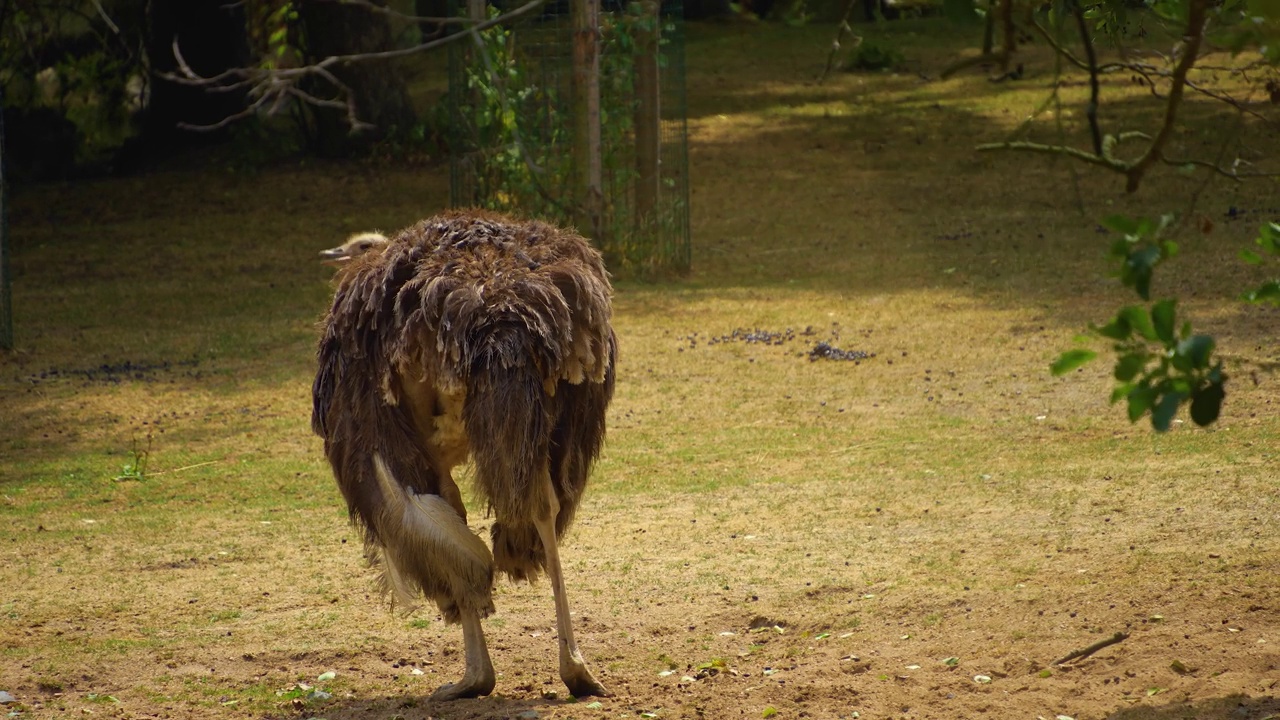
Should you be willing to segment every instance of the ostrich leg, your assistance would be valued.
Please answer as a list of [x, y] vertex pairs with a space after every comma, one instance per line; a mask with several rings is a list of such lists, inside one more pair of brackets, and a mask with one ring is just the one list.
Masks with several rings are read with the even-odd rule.
[[577, 647], [574, 637], [562, 569], [559, 558], [555, 526], [559, 505], [549, 474], [544, 471], [544, 485], [549, 508], [545, 515], [536, 519], [534, 523], [544, 548], [547, 572], [553, 591], [556, 615], [559, 650], [559, 669], [562, 680], [574, 697], [598, 696], [607, 698], [611, 694], [596, 680], [588, 669]]
[[494, 669], [491, 662], [479, 615], [473, 610], [464, 610], [462, 612], [461, 622], [463, 629], [466, 665], [463, 678], [458, 682], [445, 685], [436, 690], [431, 696], [433, 700], [449, 700], [478, 697], [488, 695], [494, 688], [496, 679]]

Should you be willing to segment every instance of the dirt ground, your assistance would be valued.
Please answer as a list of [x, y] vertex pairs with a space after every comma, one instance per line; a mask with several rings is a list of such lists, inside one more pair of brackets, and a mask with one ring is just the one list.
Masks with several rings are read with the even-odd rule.
[[[521, 718], [663, 717], [928, 718], [1269, 718], [1280, 712], [1274, 553], [1253, 551], [1247, 542], [1182, 548], [1179, 531], [1145, 541], [1178, 544], [1178, 567], [1150, 559], [1119, 516], [1097, 516], [1064, 547], [1037, 522], [1008, 507], [975, 508], [949, 499], [954, 487], [930, 501], [916, 491], [872, 509], [844, 484], [764, 485], [697, 498], [661, 497], [592, 501], [566, 552], [579, 641], [589, 662], [615, 697], [570, 701], [556, 675], [553, 615], [547, 586], [500, 586], [497, 615], [486, 624], [499, 674], [497, 693], [489, 698], [437, 704], [426, 698], [433, 688], [461, 672], [461, 634], [436, 622], [409, 624], [369, 596], [368, 578], [350, 546], [321, 548], [322, 564], [299, 547], [281, 565], [253, 526], [224, 528], [259, 550], [152, 562], [98, 561], [123, 573], [87, 596], [45, 571], [26, 581], [77, 600], [74, 608], [24, 608], [23, 619], [49, 612], [45, 619], [11, 624], [5, 648], [46, 647], [4, 673], [6, 689], [22, 699], [22, 717]], [[274, 520], [281, 536], [311, 542], [299, 525], [320, 524], [319, 537], [340, 527], [332, 514]], [[161, 649], [130, 651], [126, 642], [144, 627], [159, 627]], [[1057, 666], [1054, 661], [1120, 631], [1126, 640]], [[60, 650], [71, 654], [58, 675], [41, 674], [42, 662]], [[899, 577], [902, 565], [913, 565], [920, 580], [877, 584], [875, 577]], [[104, 658], [94, 652], [102, 636], [123, 638]], [[187, 616], [199, 618], [194, 629], [179, 629]], [[146, 593], [113, 610], [140, 586]], [[954, 520], [967, 518], [969, 529], [959, 534]], [[1257, 531], [1243, 526], [1231, 532], [1254, 537]], [[767, 526], [752, 520], [767, 511]], [[288, 568], [306, 564], [302, 577]]]

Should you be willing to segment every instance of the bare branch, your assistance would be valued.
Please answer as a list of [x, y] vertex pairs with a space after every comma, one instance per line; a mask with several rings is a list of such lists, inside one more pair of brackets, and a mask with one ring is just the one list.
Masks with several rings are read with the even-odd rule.
[[1086, 111], [1095, 154], [1103, 155], [1102, 135], [1098, 122], [1098, 105], [1100, 92], [1099, 75], [1096, 54], [1086, 22], [1083, 9], [1077, 0], [1073, 0], [1071, 6], [1077, 25], [1081, 41], [1084, 45], [1090, 81], [1090, 98]]
[[1198, 160], [1171, 158], [1161, 155], [1161, 162], [1173, 166], [1186, 166], [1203, 167], [1217, 174], [1237, 182], [1248, 179], [1280, 177], [1280, 171], [1272, 172], [1238, 172], [1235, 168], [1235, 163], [1231, 168], [1227, 168], [1218, 163]]
[[122, 34], [119, 28], [114, 22], [107, 13], [102, 5], [100, 0], [93, 0], [93, 4], [98, 14], [111, 31], [117, 35]]
[[380, 14], [397, 20], [415, 23], [431, 23], [443, 25], [467, 25], [482, 22], [473, 18], [460, 16], [450, 17], [442, 17], [422, 16], [401, 12], [389, 6], [381, 6], [367, 0], [310, 0], [314, 2], [327, 2], [350, 6], [359, 7], [376, 14]]
[[[1080, 69], [1088, 71], [1091, 67], [1089, 63], [1078, 58], [1068, 49], [1059, 43], [1055, 37], [1041, 24], [1032, 16], [1030, 22], [1033, 27], [1058, 55]], [[1096, 72], [1104, 74], [1110, 73], [1127, 68], [1127, 64], [1114, 62], [1096, 66]]]
[[[817, 80], [817, 84], [822, 84], [833, 69], [837, 54], [841, 48], [846, 34], [853, 32], [849, 21], [854, 8], [860, 0], [849, 0], [839, 24], [837, 34], [831, 45], [825, 68]], [[854, 47], [859, 46], [863, 40], [860, 36], [854, 35]]]
[[[545, 4], [546, 0], [530, 0], [523, 5], [509, 12], [478, 22], [467, 19], [444, 19], [440, 21], [474, 23], [466, 31], [405, 48], [385, 51], [329, 56], [313, 64], [291, 68], [269, 68], [255, 67], [233, 68], [208, 77], [199, 74], [185, 61], [175, 37], [172, 47], [177, 64], [176, 72], [158, 73], [159, 77], [180, 84], [202, 88], [213, 92], [237, 90], [245, 90], [256, 100], [247, 108], [211, 125], [182, 124], [185, 129], [209, 131], [219, 129], [231, 123], [264, 111], [267, 116], [277, 114], [291, 98], [312, 106], [345, 109], [352, 133], [374, 127], [360, 120], [351, 90], [329, 70], [336, 65], [400, 58], [438, 48], [469, 36], [478, 37], [478, 33], [528, 14]], [[335, 89], [342, 100], [321, 98], [298, 87], [299, 83], [308, 76], [318, 77]], [[330, 0], [356, 4], [373, 10], [379, 7], [364, 0]], [[410, 18], [422, 20], [430, 18]]]
[[1184, 47], [1182, 56], [1173, 71], [1163, 123], [1159, 131], [1144, 155], [1137, 160], [1129, 170], [1126, 191], [1131, 192], [1136, 190], [1147, 169], [1160, 157], [1167, 142], [1173, 131], [1178, 108], [1182, 99], [1187, 75], [1197, 58], [1203, 37], [1209, 0], [1192, 0], [1189, 4], [1186, 32], [1183, 39]]
[[1129, 164], [1122, 161], [1099, 154], [1092, 153], [1072, 147], [1063, 145], [1051, 145], [1027, 141], [1008, 141], [1010, 142], [989, 143], [976, 146], [978, 151], [1011, 150], [1070, 157], [1122, 173], [1129, 171]]

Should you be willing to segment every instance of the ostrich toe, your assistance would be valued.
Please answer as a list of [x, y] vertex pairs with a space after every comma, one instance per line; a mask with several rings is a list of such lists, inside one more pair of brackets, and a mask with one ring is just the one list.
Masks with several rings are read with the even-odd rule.
[[600, 682], [595, 679], [585, 665], [579, 665], [571, 668], [562, 669], [561, 674], [562, 679], [572, 696], [578, 698], [593, 696], [598, 697], [611, 697], [612, 695]]
[[458, 682], [444, 685], [439, 688], [431, 695], [431, 699], [437, 701], [445, 701], [486, 696], [492, 692], [495, 686], [495, 676], [491, 670], [487, 675], [472, 676], [468, 675]]

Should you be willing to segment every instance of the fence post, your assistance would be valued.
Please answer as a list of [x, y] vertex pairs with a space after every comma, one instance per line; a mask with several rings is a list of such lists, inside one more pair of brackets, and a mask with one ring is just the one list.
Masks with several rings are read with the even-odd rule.
[[599, 0], [573, 0], [571, 7], [573, 34], [573, 154], [575, 178], [575, 223], [580, 231], [588, 232], [599, 246], [606, 244], [607, 240], [603, 235], [603, 190], [600, 112], [600, 45]]

